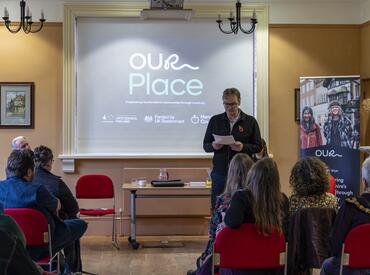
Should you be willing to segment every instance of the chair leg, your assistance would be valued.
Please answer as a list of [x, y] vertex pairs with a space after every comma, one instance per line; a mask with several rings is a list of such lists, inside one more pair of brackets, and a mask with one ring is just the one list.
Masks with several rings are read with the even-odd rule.
[[116, 221], [116, 217], [115, 214], [113, 214], [112, 229], [112, 243], [113, 247], [114, 247], [118, 250], [120, 249], [117, 239]]

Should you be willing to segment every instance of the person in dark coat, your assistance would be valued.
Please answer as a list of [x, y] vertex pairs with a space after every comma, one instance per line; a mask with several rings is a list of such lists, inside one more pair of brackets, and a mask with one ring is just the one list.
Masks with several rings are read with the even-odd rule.
[[[217, 196], [224, 192], [227, 177], [228, 165], [232, 158], [233, 158], [238, 152], [248, 154], [251, 158], [254, 153], [260, 152], [262, 148], [260, 132], [258, 124], [255, 118], [242, 112], [239, 107], [241, 102], [240, 92], [235, 88], [229, 88], [224, 91], [222, 96], [225, 112], [214, 116], [209, 121], [203, 142], [203, 147], [206, 153], [214, 152], [213, 161], [213, 167], [211, 175], [212, 182], [211, 201], [211, 207], [213, 211], [215, 205]], [[225, 145], [216, 143], [213, 134], [224, 136], [232, 135], [236, 142], [230, 145]]]
[[[51, 227], [52, 241], [52, 246], [53, 252], [57, 252], [71, 245], [83, 235], [87, 228], [87, 223], [79, 219], [69, 219], [62, 221], [57, 215], [60, 204], [57, 198], [49, 192], [47, 188], [43, 185], [32, 181], [34, 174], [34, 155], [32, 151], [28, 149], [13, 150], [7, 160], [7, 179], [0, 182], [0, 202], [7, 208], [35, 208], [43, 213], [46, 217]], [[49, 251], [47, 246], [41, 246], [37, 247], [29, 247], [27, 248], [32, 258], [36, 260], [49, 255]]]
[[[79, 211], [79, 207], [76, 199], [64, 181], [59, 176], [55, 175], [51, 172], [54, 159], [53, 153], [51, 149], [42, 145], [34, 149], [34, 157], [36, 166], [33, 181], [46, 187], [52, 195], [53, 194], [60, 201], [61, 207], [58, 214], [62, 220], [69, 219], [77, 219], [77, 215]], [[80, 252], [80, 243], [78, 239], [75, 242], [64, 249], [69, 269], [73, 272], [82, 272], [82, 266]]]
[[[346, 199], [344, 204], [340, 208], [336, 218], [330, 238], [330, 242], [332, 257], [325, 260], [322, 266], [320, 275], [335, 275], [339, 274], [340, 264], [341, 249], [347, 235], [352, 228], [362, 224], [370, 224], [370, 156], [364, 162], [362, 168], [362, 179], [364, 190], [361, 196], [348, 198]], [[345, 275], [361, 275], [370, 274], [370, 269], [349, 269], [344, 266], [343, 273]]]

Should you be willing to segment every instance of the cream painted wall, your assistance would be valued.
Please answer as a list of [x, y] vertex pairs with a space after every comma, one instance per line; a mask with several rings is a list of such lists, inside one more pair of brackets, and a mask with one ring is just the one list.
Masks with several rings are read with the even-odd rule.
[[12, 34], [5, 29], [5, 27], [0, 25], [0, 82], [35, 82], [35, 129], [0, 129], [0, 178], [4, 178], [5, 174], [6, 159], [10, 152], [10, 142], [13, 137], [21, 135], [26, 135], [32, 145], [47, 144], [54, 152], [59, 152], [61, 141], [62, 95], [62, 24], [58, 23], [46, 25], [41, 33], [27, 35], [22, 32], [16, 34]]
[[[291, 167], [298, 158], [298, 126], [294, 120], [294, 98], [293, 91], [299, 84], [298, 80], [300, 76], [354, 74], [360, 74], [370, 76], [370, 55], [368, 51], [370, 42], [370, 25], [365, 25], [361, 28], [357, 26], [340, 25], [336, 26], [318, 25], [271, 25], [270, 29], [269, 76], [270, 84], [270, 148], [279, 166], [283, 190], [289, 194], [288, 178]], [[0, 25], [0, 60], [1, 64], [0, 81], [34, 81], [36, 86], [36, 110], [35, 129], [23, 130], [12, 130], [0, 129], [0, 178], [4, 178], [4, 171], [7, 157], [10, 151], [10, 141], [14, 136], [21, 135], [27, 136], [33, 146], [44, 144], [52, 148], [56, 156], [61, 152], [62, 74], [62, 24], [47, 24], [43, 31], [37, 34], [27, 35], [20, 33], [13, 36]], [[73, 191], [75, 182], [79, 175], [86, 173], [106, 173], [112, 177], [116, 186], [116, 192], [120, 193], [120, 186], [124, 178], [123, 167], [210, 167], [210, 160], [200, 160], [189, 159], [185, 160], [80, 160], [76, 162], [77, 174], [62, 174], [61, 169], [61, 164], [59, 160], [55, 161], [54, 173], [62, 175]], [[122, 201], [118, 200], [117, 205], [122, 205]]]
[[361, 26], [361, 74], [362, 78], [370, 78], [370, 28], [370, 21], [369, 21]]
[[294, 88], [299, 88], [299, 76], [349, 75], [360, 74], [360, 27], [349, 26], [291, 25], [270, 25], [270, 42], [269, 46], [270, 60], [269, 96], [270, 100], [270, 148], [279, 167], [282, 187], [285, 192], [290, 193], [289, 182], [290, 169], [299, 157], [299, 126], [294, 120]]

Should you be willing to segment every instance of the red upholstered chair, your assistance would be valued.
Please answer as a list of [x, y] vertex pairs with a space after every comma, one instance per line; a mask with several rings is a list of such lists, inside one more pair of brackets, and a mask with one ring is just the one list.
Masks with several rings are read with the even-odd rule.
[[77, 180], [76, 187], [76, 199], [93, 199], [96, 203], [98, 199], [112, 199], [112, 208], [100, 208], [84, 209], [80, 209], [80, 216], [90, 216], [99, 217], [108, 215], [112, 215], [112, 244], [116, 249], [120, 249], [117, 241], [116, 218], [115, 207], [114, 188], [112, 180], [108, 176], [104, 175], [92, 174], [82, 176]]
[[259, 233], [255, 224], [242, 224], [238, 229], [225, 228], [217, 235], [214, 246], [213, 261], [213, 270], [212, 274], [215, 274], [215, 266], [222, 268], [249, 269], [283, 269], [286, 275], [286, 253], [287, 247], [284, 235], [276, 230], [272, 232], [271, 236], [266, 236]]
[[341, 262], [340, 275], [342, 275], [343, 269], [343, 265], [349, 268], [364, 269], [370, 269], [370, 259], [368, 250], [370, 246], [370, 224], [364, 224], [355, 227], [346, 235], [345, 241], [342, 247], [342, 255]]
[[54, 254], [52, 253], [51, 236], [50, 226], [44, 214], [34, 209], [28, 208], [8, 208], [4, 210], [4, 213], [12, 217], [16, 222], [24, 233], [26, 240], [26, 246], [39, 246], [48, 245], [49, 252], [48, 256], [38, 260], [37, 263], [42, 266], [48, 266], [51, 273], [52, 269], [52, 262], [56, 256], [57, 258], [57, 272], [59, 275], [59, 252]]

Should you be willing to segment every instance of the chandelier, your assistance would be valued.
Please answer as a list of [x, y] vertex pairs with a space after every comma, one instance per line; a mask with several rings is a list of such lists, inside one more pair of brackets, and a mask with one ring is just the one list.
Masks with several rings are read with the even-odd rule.
[[230, 29], [228, 30], [224, 30], [222, 26], [223, 22], [219, 13], [218, 18], [219, 19], [215, 21], [218, 23], [218, 26], [222, 33], [229, 34], [233, 34], [231, 33], [237, 34], [239, 30], [244, 33], [246, 34], [250, 34], [254, 32], [255, 28], [255, 26], [257, 23], [256, 13], [254, 9], [251, 19], [250, 17], [250, 28], [247, 30], [242, 27], [241, 22], [241, 5], [240, 0], [236, 1], [236, 18], [234, 17], [232, 12], [230, 12], [230, 17], [228, 18], [230, 25]]
[[18, 24], [19, 25], [13, 24], [13, 26], [11, 20], [9, 20], [9, 13], [6, 7], [4, 9], [4, 15], [2, 18], [4, 21], [5, 25], [10, 32], [12, 33], [16, 33], [20, 31], [22, 29], [26, 34], [39, 32], [42, 28], [45, 21], [44, 14], [43, 10], [41, 10], [41, 18], [39, 19], [40, 23], [35, 26], [33, 21], [32, 20], [32, 14], [30, 11], [28, 5], [26, 9], [26, 4], [24, 0], [20, 0], [20, 20]]

